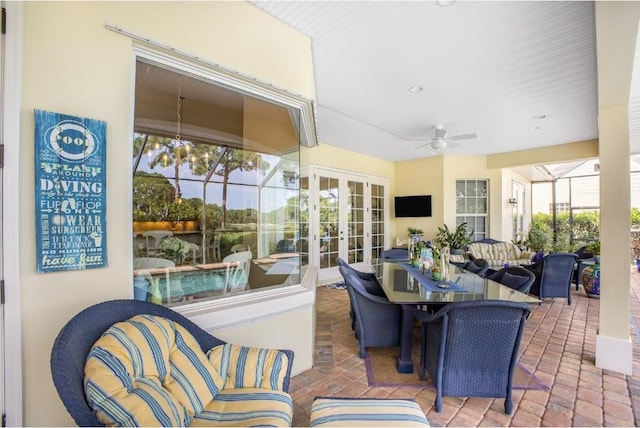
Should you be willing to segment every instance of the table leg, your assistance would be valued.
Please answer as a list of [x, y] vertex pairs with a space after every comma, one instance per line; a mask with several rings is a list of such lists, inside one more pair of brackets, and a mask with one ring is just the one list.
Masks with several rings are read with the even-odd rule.
[[397, 360], [397, 370], [401, 373], [413, 373], [412, 350], [412, 342], [414, 319], [413, 321], [416, 304], [402, 304], [402, 318], [400, 344], [400, 354]]

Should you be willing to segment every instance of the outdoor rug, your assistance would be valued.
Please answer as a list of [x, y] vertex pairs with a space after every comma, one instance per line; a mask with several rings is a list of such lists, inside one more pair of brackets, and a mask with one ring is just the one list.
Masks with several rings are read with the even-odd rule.
[[[419, 380], [419, 348], [414, 342], [414, 354], [412, 358], [414, 363], [414, 372], [410, 374], [398, 373], [396, 367], [396, 360], [399, 353], [399, 347], [372, 347], [366, 348], [365, 362], [369, 387], [396, 387], [423, 388], [427, 387], [434, 388], [434, 384], [431, 381], [428, 374], [425, 381]], [[536, 389], [538, 390], [549, 389], [544, 383], [518, 362], [514, 371], [513, 390], [519, 390]]]

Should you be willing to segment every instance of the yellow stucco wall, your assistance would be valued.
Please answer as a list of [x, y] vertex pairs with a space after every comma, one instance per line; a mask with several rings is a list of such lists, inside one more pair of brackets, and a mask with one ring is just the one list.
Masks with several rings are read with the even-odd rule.
[[408, 218], [395, 219], [395, 229], [396, 235], [392, 235], [392, 243], [397, 237], [407, 240], [407, 227], [420, 228], [424, 233], [424, 240], [431, 240], [437, 232], [437, 227], [443, 224], [444, 218], [445, 194], [444, 181], [445, 168], [443, 155], [423, 158], [396, 163], [395, 186], [395, 192], [391, 196], [432, 195], [432, 217]]
[[[22, 193], [20, 197], [20, 257], [23, 364], [23, 424], [34, 426], [64, 426], [72, 423], [53, 387], [49, 366], [49, 357], [54, 338], [64, 323], [80, 310], [98, 301], [132, 297], [131, 256], [131, 225], [130, 221], [132, 105], [134, 63], [132, 39], [104, 28], [108, 23], [239, 71], [311, 99], [315, 97], [310, 40], [245, 2], [24, 2], [23, 7], [24, 27], [20, 162], [21, 166], [20, 179]], [[98, 270], [60, 272], [41, 275], [35, 273], [34, 198], [34, 130], [33, 109], [39, 109], [104, 120], [107, 124], [107, 210], [109, 267]], [[311, 327], [307, 310], [301, 317], [303, 324]]]

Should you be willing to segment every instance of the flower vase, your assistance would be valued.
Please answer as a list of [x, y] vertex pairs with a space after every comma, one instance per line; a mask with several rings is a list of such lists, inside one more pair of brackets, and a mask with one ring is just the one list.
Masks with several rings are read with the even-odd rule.
[[636, 261], [636, 265], [639, 272], [640, 272], [640, 259], [637, 259]]
[[150, 298], [149, 300], [153, 303], [158, 304], [162, 304], [162, 296], [159, 285], [159, 280], [157, 279], [153, 280], [151, 286], [149, 290]]
[[149, 285], [147, 280], [143, 276], [139, 275], [134, 278], [134, 299], [141, 301], [146, 301], [147, 299]]

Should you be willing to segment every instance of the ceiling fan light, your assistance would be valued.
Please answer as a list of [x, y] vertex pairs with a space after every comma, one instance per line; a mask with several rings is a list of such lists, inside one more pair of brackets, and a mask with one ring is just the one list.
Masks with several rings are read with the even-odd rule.
[[447, 141], [445, 140], [434, 140], [431, 144], [432, 149], [437, 150], [439, 150], [444, 149], [447, 145]]

